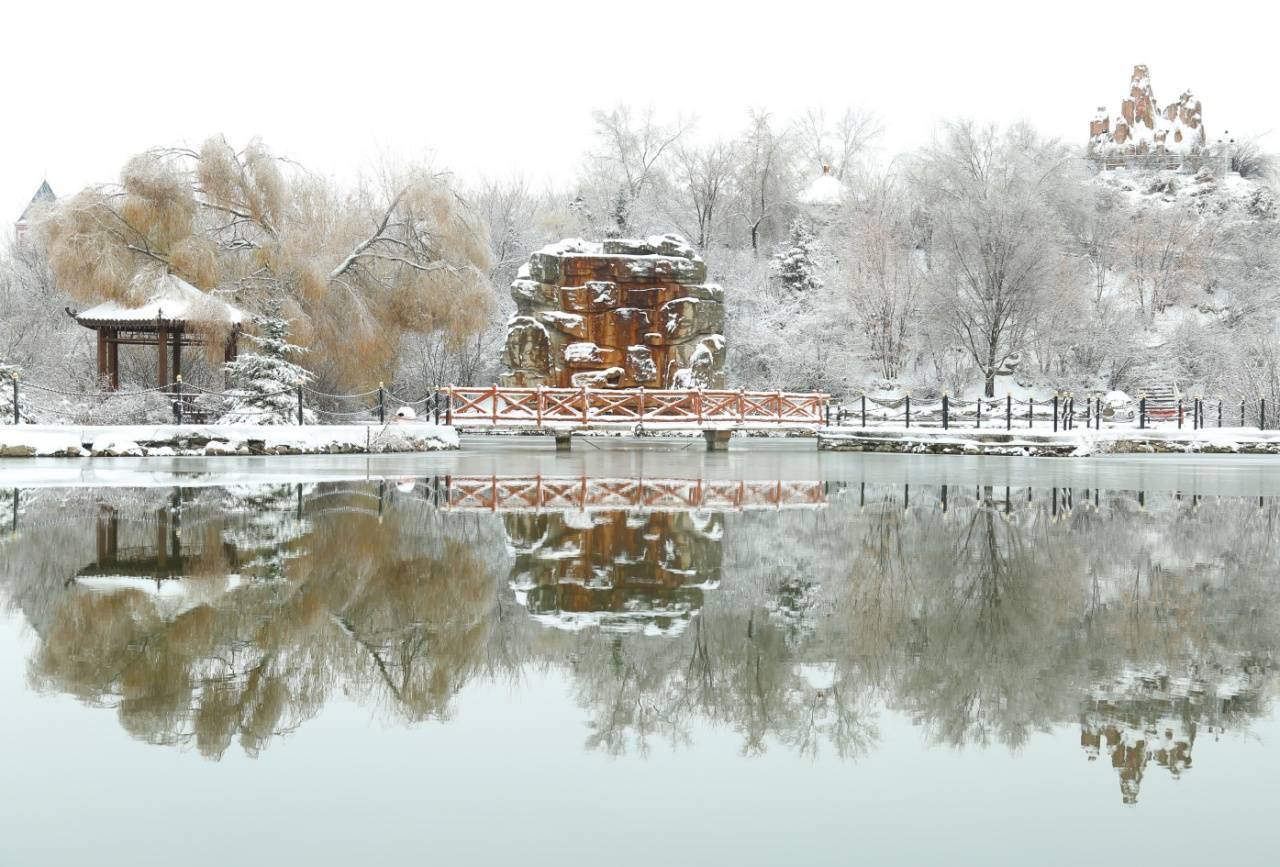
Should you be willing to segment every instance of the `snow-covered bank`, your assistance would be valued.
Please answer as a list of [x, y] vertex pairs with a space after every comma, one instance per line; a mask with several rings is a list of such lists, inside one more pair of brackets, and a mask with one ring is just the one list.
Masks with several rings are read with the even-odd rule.
[[399, 422], [385, 425], [315, 425], [291, 426], [219, 425], [57, 426], [34, 425], [0, 426], [0, 457], [142, 457], [146, 456], [332, 454], [419, 452], [459, 448], [458, 434], [452, 427], [420, 423]]
[[1280, 455], [1280, 431], [1262, 431], [1246, 428], [1210, 428], [1202, 430], [1149, 430], [1127, 429], [1050, 432], [983, 430], [945, 430], [896, 427], [858, 428], [832, 427], [818, 433], [818, 449], [838, 451], [1063, 457], [1085, 457], [1110, 454], [1241, 454]]

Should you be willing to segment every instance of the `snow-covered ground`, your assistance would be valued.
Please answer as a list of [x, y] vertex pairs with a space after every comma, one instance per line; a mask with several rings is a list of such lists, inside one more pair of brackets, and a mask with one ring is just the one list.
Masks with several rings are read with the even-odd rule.
[[887, 451], [911, 453], [969, 454], [1084, 457], [1112, 454], [1280, 454], [1280, 431], [1241, 427], [1206, 428], [1201, 430], [1167, 428], [1142, 430], [1130, 427], [1105, 428], [1101, 430], [1039, 431], [1020, 429], [1006, 431], [999, 428], [984, 430], [926, 428], [886, 425], [873, 427], [831, 427], [818, 433], [819, 449], [840, 451]]
[[384, 425], [315, 425], [293, 426], [219, 425], [52, 426], [44, 425], [0, 425], [0, 457], [178, 456], [186, 455], [313, 454], [417, 452], [459, 448], [458, 433], [451, 427], [421, 423], [399, 421]]

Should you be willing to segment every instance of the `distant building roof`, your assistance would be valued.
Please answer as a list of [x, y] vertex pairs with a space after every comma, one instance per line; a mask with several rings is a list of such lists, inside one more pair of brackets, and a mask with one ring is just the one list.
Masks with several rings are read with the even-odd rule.
[[21, 223], [26, 222], [33, 208], [40, 204], [47, 202], [51, 202], [56, 200], [56, 196], [47, 180], [43, 180], [40, 186], [35, 193], [27, 206], [19, 217], [17, 222]]
[[830, 167], [823, 165], [823, 173], [798, 194], [797, 199], [801, 204], [822, 206], [837, 205], [842, 201], [845, 191], [844, 186], [838, 178], [830, 172]]
[[109, 301], [95, 306], [78, 314], [76, 318], [79, 323], [88, 327], [101, 325], [155, 323], [178, 324], [192, 322], [218, 322], [236, 326], [243, 323], [244, 315], [239, 309], [200, 290], [173, 274], [165, 273], [154, 280], [143, 304], [132, 306], [116, 301]]

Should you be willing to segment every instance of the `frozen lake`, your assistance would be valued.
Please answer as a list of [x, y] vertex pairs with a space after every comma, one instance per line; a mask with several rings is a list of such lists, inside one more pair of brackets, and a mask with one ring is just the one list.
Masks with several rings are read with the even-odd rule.
[[1219, 456], [1070, 460], [817, 453], [809, 443], [763, 442], [708, 455], [701, 443], [577, 441], [568, 455], [539, 442], [479, 440], [454, 453], [391, 456], [0, 461], [0, 763], [7, 784], [0, 816], [0, 864], [805, 864], [1274, 864], [1280, 625], [1280, 459]]

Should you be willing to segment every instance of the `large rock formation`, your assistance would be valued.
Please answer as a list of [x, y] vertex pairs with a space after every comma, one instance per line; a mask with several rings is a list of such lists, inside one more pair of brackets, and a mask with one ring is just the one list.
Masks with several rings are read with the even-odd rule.
[[534, 253], [510, 288], [518, 310], [509, 322], [505, 348], [503, 384], [509, 386], [620, 388], [722, 388], [725, 351], [723, 289], [705, 282], [706, 265], [681, 237], [668, 235], [640, 240], [563, 241]]
[[1129, 97], [1123, 100], [1114, 119], [1105, 106], [1100, 107], [1090, 126], [1089, 153], [1099, 157], [1113, 157], [1172, 154], [1185, 155], [1199, 152], [1205, 147], [1206, 137], [1202, 121], [1201, 104], [1189, 90], [1182, 93], [1178, 100], [1161, 109], [1155, 99], [1147, 65], [1136, 65], [1133, 72]]

